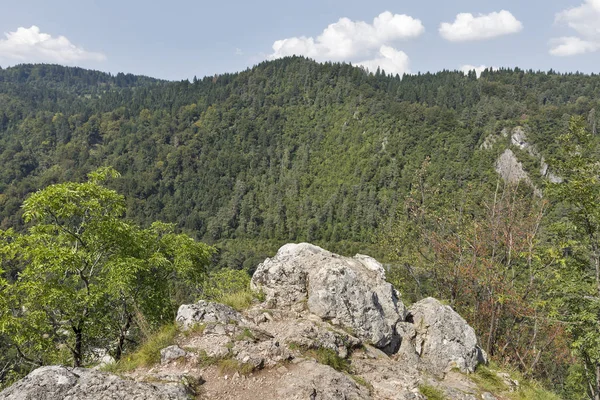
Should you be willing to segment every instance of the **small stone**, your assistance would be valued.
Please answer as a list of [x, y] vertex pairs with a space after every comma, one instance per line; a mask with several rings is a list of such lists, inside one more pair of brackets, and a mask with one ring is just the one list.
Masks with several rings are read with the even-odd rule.
[[288, 372], [288, 369], [284, 366], [283, 365], [278, 368], [277, 367], [277, 372], [281, 373], [279, 374], [284, 374]]
[[[172, 345], [165, 348], [160, 351], [161, 357], [161, 364], [165, 364], [169, 362], [186, 356], [187, 352], [176, 345]], [[174, 363], [177, 365], [177, 362]]]

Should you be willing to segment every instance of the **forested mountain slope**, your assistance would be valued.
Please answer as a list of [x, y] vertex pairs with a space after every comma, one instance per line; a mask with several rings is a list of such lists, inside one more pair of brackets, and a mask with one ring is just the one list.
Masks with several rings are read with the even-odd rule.
[[[0, 258], [4, 298], [4, 320], [33, 316], [27, 310], [48, 305], [27, 281], [53, 283], [39, 273], [21, 273], [36, 268], [48, 271], [47, 253], [59, 272], [66, 267], [62, 255], [76, 265], [74, 272], [51, 274], [79, 279], [82, 275], [71, 255], [79, 242], [57, 235], [66, 252], [53, 252], [48, 245], [58, 233], [86, 231], [87, 215], [79, 206], [65, 205], [75, 229], [59, 230], [60, 220], [41, 203], [32, 209], [30, 193], [46, 188], [76, 202], [82, 197], [72, 188], [94, 186], [101, 170], [113, 178], [103, 181], [129, 219], [101, 229], [114, 245], [124, 247], [115, 264], [133, 270], [119, 258], [134, 255], [149, 270], [147, 282], [170, 284], [164, 307], [173, 313], [180, 297], [212, 298], [206, 289], [248, 300], [249, 274], [284, 242], [310, 241], [341, 254], [370, 254], [387, 263], [387, 276], [408, 303], [433, 295], [449, 302], [474, 328], [490, 357], [575, 399], [600, 397], [600, 369], [598, 323], [600, 296], [600, 227], [599, 138], [600, 76], [514, 70], [485, 71], [481, 76], [452, 72], [394, 77], [379, 71], [373, 75], [347, 64], [320, 64], [297, 56], [263, 63], [244, 72], [177, 82], [49, 65], [24, 65], [0, 70]], [[176, 229], [218, 246], [205, 254], [191, 290], [176, 279], [155, 279], [153, 251], [164, 256], [159, 267], [176, 265], [169, 259], [181, 255], [158, 240], [173, 228], [153, 221], [175, 222]], [[27, 373], [18, 341], [29, 343], [36, 353], [40, 348], [17, 322], [5, 329], [0, 344], [15, 342], [5, 357], [17, 375]], [[48, 342], [47, 359], [58, 360], [63, 329], [51, 318], [50, 326], [58, 336]], [[112, 236], [114, 226], [127, 226], [139, 234], [129, 247]], [[504, 186], [497, 171], [522, 178], [525, 184]], [[114, 352], [114, 336], [90, 332], [90, 339], [100, 340]], [[110, 301], [120, 302], [122, 290], [111, 290], [102, 310], [116, 309]], [[95, 199], [86, 203], [101, 219], [110, 215]], [[50, 225], [36, 226], [33, 219], [43, 208]], [[156, 330], [168, 314], [151, 309]], [[94, 325], [104, 330], [107, 312], [99, 312]], [[120, 332], [119, 359], [127, 330], [120, 325], [113, 332]], [[73, 351], [75, 363], [83, 362], [83, 352]], [[126, 307], [124, 326], [128, 326], [132, 308]], [[67, 291], [87, 286], [78, 283], [64, 286]], [[548, 185], [544, 173], [561, 183]], [[45, 341], [44, 329], [31, 328]], [[73, 307], [87, 317], [87, 306]], [[57, 200], [51, 204], [61, 210], [64, 204]], [[136, 305], [150, 297], [130, 300]], [[71, 305], [60, 298], [57, 306]], [[0, 381], [7, 382], [5, 367]]]
[[0, 227], [20, 225], [19, 206], [28, 193], [51, 183], [81, 179], [97, 166], [112, 165], [124, 175], [116, 187], [128, 200], [128, 216], [145, 225], [157, 219], [177, 223], [179, 227], [207, 241], [245, 238], [289, 241], [368, 242], [381, 226], [390, 220], [415, 179], [415, 172], [428, 156], [431, 160], [429, 179], [447, 194], [470, 182], [495, 183], [494, 161], [509, 143], [486, 150], [479, 148], [487, 136], [520, 124], [543, 155], [552, 154], [556, 136], [565, 131], [570, 115], [585, 115], [595, 125], [600, 77], [593, 75], [548, 73], [518, 70], [485, 71], [481, 77], [454, 72], [393, 77], [382, 72], [372, 75], [346, 64], [320, 64], [298, 57], [266, 62], [244, 72], [179, 82], [168, 82], [124, 74], [114, 76], [94, 71], [48, 65], [24, 65], [0, 70]]

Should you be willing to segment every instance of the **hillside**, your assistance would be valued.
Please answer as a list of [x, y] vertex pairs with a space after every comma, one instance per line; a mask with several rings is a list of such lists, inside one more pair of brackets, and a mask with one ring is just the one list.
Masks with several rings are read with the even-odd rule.
[[180, 228], [211, 242], [242, 238], [278, 241], [303, 240], [322, 242], [370, 242], [374, 233], [390, 220], [414, 181], [414, 173], [427, 156], [431, 158], [430, 179], [447, 194], [471, 182], [495, 185], [494, 161], [504, 148], [479, 149], [487, 136], [517, 125], [523, 125], [543, 155], [552, 154], [556, 136], [565, 130], [569, 115], [589, 115], [595, 122], [600, 77], [515, 70], [486, 71], [480, 79], [454, 72], [399, 77], [372, 76], [346, 64], [320, 64], [298, 57], [263, 63], [250, 70], [186, 82], [168, 82], [121, 74], [114, 77], [94, 71], [45, 65], [26, 65], [0, 70], [0, 160], [4, 167], [0, 174], [0, 226], [20, 226], [19, 205], [30, 192], [51, 183], [81, 179], [97, 166], [112, 165], [124, 175], [116, 188], [129, 199], [128, 216], [145, 225], [157, 219], [177, 223]]
[[372, 74], [346, 64], [320, 64], [304, 58], [292, 57], [263, 63], [243, 72], [177, 82], [49, 65], [24, 65], [0, 70], [0, 290], [0, 344], [10, 349], [3, 354], [0, 380], [3, 385], [29, 372], [33, 366], [62, 363], [85, 366], [98, 347], [120, 359], [136, 350], [173, 318], [179, 304], [199, 300], [251, 302], [250, 279], [258, 264], [285, 243], [308, 241], [343, 255], [369, 254], [384, 262], [388, 282], [400, 290], [407, 305], [432, 296], [447, 302], [475, 329], [481, 347], [495, 362], [539, 381], [567, 398], [578, 400], [600, 393], [600, 341], [597, 328], [600, 315], [600, 141], [597, 134], [600, 76], [514, 70], [484, 71], [481, 76], [450, 71], [401, 77]]

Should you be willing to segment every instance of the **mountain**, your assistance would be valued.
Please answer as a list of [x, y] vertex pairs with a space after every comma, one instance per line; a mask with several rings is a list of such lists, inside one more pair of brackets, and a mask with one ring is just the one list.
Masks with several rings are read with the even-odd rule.
[[[59, 182], [84, 182], [88, 173], [102, 166], [113, 166], [122, 176], [105, 184], [123, 196], [128, 220], [145, 228], [158, 220], [174, 223], [178, 230], [216, 246], [218, 251], [191, 293], [183, 286], [170, 292], [173, 296], [213, 300], [228, 296], [244, 299], [246, 282], [262, 260], [273, 255], [282, 243], [309, 241], [343, 255], [369, 254], [385, 262], [388, 281], [399, 289], [408, 305], [431, 295], [448, 301], [473, 327], [490, 358], [536, 379], [574, 399], [587, 391], [600, 394], [597, 322], [600, 288], [598, 149], [600, 76], [510, 69], [483, 72], [480, 76], [449, 71], [400, 77], [369, 73], [347, 64], [318, 63], [298, 56], [259, 64], [243, 72], [175, 82], [50, 65], [23, 65], [0, 70], [0, 232], [2, 236], [2, 286], [19, 283], [29, 261], [12, 245], [15, 234], [26, 230], [21, 206], [31, 193]], [[25, 310], [18, 295], [6, 310]], [[145, 330], [132, 343], [140, 346], [148, 336]], [[15, 346], [7, 360], [21, 359]], [[0, 345], [13, 339], [0, 336]]]
[[[414, 182], [415, 172], [427, 158], [431, 160], [427, 179], [447, 195], [472, 182], [495, 185], [494, 162], [510, 143], [481, 148], [487, 137], [521, 125], [542, 156], [552, 155], [556, 137], [565, 131], [569, 115], [589, 115], [590, 123], [596, 125], [600, 76], [514, 70], [485, 71], [482, 76], [446, 71], [400, 77], [367, 74], [364, 70], [347, 64], [318, 63], [297, 56], [260, 64], [243, 72], [172, 83], [128, 74], [111, 75], [95, 71], [51, 65], [24, 65], [0, 69], [0, 227], [22, 227], [19, 206], [28, 193], [52, 183], [85, 178], [85, 174], [99, 166], [112, 165], [123, 175], [115, 188], [129, 199], [127, 215], [145, 226], [156, 219], [176, 223], [182, 229], [212, 243], [228, 240], [313, 241], [320, 243], [369, 243], [382, 227], [390, 222]], [[535, 163], [524, 151], [517, 154], [531, 170]]]

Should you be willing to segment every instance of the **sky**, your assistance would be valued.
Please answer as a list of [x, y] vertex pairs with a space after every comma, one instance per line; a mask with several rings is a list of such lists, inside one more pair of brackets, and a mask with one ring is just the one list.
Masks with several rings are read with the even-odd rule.
[[379, 67], [390, 73], [409, 73], [508, 67], [566, 72], [600, 72], [600, 0], [420, 0], [416, 1], [394, 0], [309, 0], [291, 2], [267, 0], [241, 1], [216, 1], [172, 0], [168, 1], [108, 0], [0, 0], [0, 66], [5, 67], [21, 63], [44, 62], [95, 69], [113, 73], [126, 72], [173, 80], [187, 79], [243, 70], [260, 62], [294, 54], [307, 56], [318, 61], [345, 61], [374, 71]]

